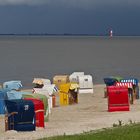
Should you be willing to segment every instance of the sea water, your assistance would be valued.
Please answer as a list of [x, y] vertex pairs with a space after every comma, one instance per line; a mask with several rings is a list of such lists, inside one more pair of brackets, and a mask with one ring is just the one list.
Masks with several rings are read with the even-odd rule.
[[140, 79], [140, 37], [105, 37], [83, 36], [1, 36], [0, 39], [0, 83], [10, 80], [22, 80], [23, 85], [27, 86], [31, 85], [34, 77], [40, 77], [52, 79], [54, 75], [65, 74], [70, 74], [75, 71], [85, 72], [85, 74], [92, 74], [94, 83], [103, 83], [103, 78], [106, 77], [111, 76], [134, 77]]

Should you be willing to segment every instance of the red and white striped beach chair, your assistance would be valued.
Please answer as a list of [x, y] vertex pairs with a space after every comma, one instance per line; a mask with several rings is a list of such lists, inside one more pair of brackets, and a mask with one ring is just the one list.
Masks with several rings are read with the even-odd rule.
[[115, 86], [127, 87], [129, 92], [128, 91], [129, 95], [130, 103], [133, 104], [133, 103], [136, 98], [136, 96], [133, 91], [133, 83], [131, 82], [116, 82]]
[[114, 85], [119, 86], [124, 86], [129, 88], [133, 88], [133, 83], [131, 82], [116, 82], [116, 84]]

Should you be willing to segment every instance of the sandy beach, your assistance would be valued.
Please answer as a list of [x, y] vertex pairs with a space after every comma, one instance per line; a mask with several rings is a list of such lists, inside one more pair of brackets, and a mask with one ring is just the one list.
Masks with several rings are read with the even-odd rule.
[[0, 115], [0, 140], [33, 140], [45, 137], [47, 137], [66, 134], [67, 135], [72, 134], [76, 134], [92, 130], [95, 130], [109, 127], [113, 127], [114, 123], [118, 124], [118, 120], [123, 120], [121, 121], [125, 124], [129, 123], [130, 119], [133, 122], [140, 122], [140, 100], [136, 100], [133, 105], [130, 105], [130, 111], [128, 112], [113, 112], [111, 113], [107, 111], [107, 106], [108, 106], [107, 102], [107, 98], [104, 98], [104, 89], [105, 85], [94, 85], [94, 94], [80, 94], [79, 97], [79, 103], [74, 105], [66, 106], [59, 106], [58, 97], [57, 95], [57, 107], [53, 108], [51, 113], [50, 116], [49, 123], [48, 121], [45, 125], [45, 129], [39, 128], [37, 128], [37, 130], [33, 132], [23, 132], [9, 131], [5, 132], [4, 129], [4, 117]]

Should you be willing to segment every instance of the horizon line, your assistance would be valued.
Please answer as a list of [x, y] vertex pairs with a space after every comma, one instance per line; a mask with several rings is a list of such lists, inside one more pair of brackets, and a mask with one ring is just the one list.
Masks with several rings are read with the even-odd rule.
[[[58, 33], [1, 33], [0, 36], [93, 36], [97, 37], [95, 36], [100, 37], [112, 37], [108, 34], [99, 34], [101, 35], [97, 34], [93, 34], [81, 33], [60, 33], [62, 34]], [[125, 35], [118, 35], [120, 34], [116, 35], [118, 34], [111, 36], [113, 37], [126, 37], [124, 36], [129, 37], [134, 37], [132, 36], [137, 37], [139, 37], [140, 35], [134, 35], [136, 34], [131, 35], [127, 35], [123, 34]]]

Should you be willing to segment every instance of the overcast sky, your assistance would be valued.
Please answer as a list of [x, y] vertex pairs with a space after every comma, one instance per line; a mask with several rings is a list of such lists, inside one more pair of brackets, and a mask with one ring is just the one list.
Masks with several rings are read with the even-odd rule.
[[86, 34], [90, 34], [101, 35], [108, 34], [108, 30], [113, 29], [115, 35], [140, 35], [140, 0], [0, 0], [0, 33], [48, 33], [52, 34], [53, 33], [60, 34], [67, 33]]

